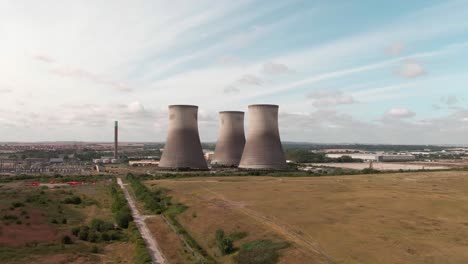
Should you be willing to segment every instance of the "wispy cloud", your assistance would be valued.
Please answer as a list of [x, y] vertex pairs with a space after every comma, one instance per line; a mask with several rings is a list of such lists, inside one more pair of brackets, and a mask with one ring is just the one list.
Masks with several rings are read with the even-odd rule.
[[288, 66], [284, 64], [271, 62], [268, 62], [262, 65], [262, 72], [269, 75], [279, 75], [284, 74], [290, 72], [290, 70]]
[[309, 94], [307, 97], [312, 100], [312, 105], [318, 108], [333, 108], [339, 105], [354, 104], [356, 102], [352, 95], [343, 93], [342, 91], [338, 91], [334, 90], [335, 91], [325, 90], [318, 90]]

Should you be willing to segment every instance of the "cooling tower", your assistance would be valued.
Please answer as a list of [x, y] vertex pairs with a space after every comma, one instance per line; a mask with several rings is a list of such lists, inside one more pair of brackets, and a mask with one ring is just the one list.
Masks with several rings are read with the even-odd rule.
[[247, 138], [239, 168], [256, 169], [286, 169], [287, 166], [280, 139], [278, 124], [278, 105], [249, 105], [249, 125]]
[[207, 164], [204, 157], [198, 131], [197, 118], [198, 107], [190, 105], [171, 105], [169, 108], [169, 119], [168, 134], [166, 142], [159, 165], [159, 167], [166, 168], [174, 168], [207, 169]]
[[219, 124], [220, 126], [218, 138], [214, 154], [214, 159], [211, 163], [226, 166], [238, 166], [242, 155], [245, 143], [244, 124], [244, 112], [236, 111], [224, 111], [219, 113]]

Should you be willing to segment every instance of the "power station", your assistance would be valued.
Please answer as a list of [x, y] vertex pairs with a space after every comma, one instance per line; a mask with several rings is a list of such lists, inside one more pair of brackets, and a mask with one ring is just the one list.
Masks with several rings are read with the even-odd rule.
[[248, 107], [249, 119], [249, 124], [247, 136], [247, 140], [245, 145], [240, 163], [239, 168], [254, 169], [286, 169], [287, 165], [280, 139], [278, 124], [278, 105], [257, 104], [259, 105], [251, 105]]
[[227, 166], [238, 166], [240, 162], [244, 148], [245, 143], [244, 122], [244, 112], [238, 111], [223, 111], [219, 113], [219, 134], [214, 153], [214, 157], [212, 164]]
[[169, 105], [169, 120], [168, 133], [166, 142], [159, 165], [159, 167], [164, 168], [180, 169], [184, 168], [197, 169], [208, 169], [208, 167], [204, 157], [198, 130], [198, 107], [191, 105]]

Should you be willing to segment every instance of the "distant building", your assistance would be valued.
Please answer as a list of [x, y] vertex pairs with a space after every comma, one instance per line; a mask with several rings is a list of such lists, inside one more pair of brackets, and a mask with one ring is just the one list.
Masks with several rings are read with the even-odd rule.
[[326, 157], [331, 158], [340, 158], [344, 156], [348, 156], [354, 159], [360, 159], [367, 162], [371, 161], [384, 162], [399, 162], [414, 161], [416, 160], [416, 156], [411, 154], [403, 153], [398, 154], [372, 153], [342, 153], [338, 154], [326, 154]]
[[52, 158], [48, 161], [51, 163], [63, 163], [64, 161], [64, 159], [62, 158]]
[[348, 156], [354, 159], [360, 159], [364, 161], [378, 161], [378, 156], [377, 154], [369, 153], [342, 153], [338, 154], [326, 154], [326, 157], [331, 158], [340, 158], [344, 156]]
[[417, 158], [413, 155], [407, 154], [402, 154], [400, 155], [382, 155], [378, 157], [378, 161], [383, 162], [398, 162], [415, 161], [416, 159]]
[[132, 166], [157, 166], [159, 165], [159, 161], [149, 160], [138, 160], [134, 161], [129, 161], [129, 165]]

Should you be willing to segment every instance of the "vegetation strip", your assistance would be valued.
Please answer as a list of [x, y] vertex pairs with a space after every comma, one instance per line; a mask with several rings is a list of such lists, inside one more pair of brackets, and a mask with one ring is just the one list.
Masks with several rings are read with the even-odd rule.
[[151, 234], [143, 218], [140, 214], [132, 198], [123, 184], [121, 178], [117, 178], [117, 182], [120, 186], [124, 193], [131, 210], [134, 221], [142, 237], [145, 241], [151, 253], [151, 255], [155, 263], [159, 263], [163, 264], [168, 262], [159, 248], [157, 242]]
[[145, 208], [153, 213], [162, 215], [164, 220], [168, 223], [171, 228], [175, 232], [185, 245], [201, 263], [217, 263], [195, 240], [176, 219], [176, 216], [184, 211], [187, 207], [181, 204], [175, 204], [171, 202], [171, 197], [167, 195], [167, 190], [159, 188], [153, 191], [149, 189], [137, 178], [133, 174], [128, 174], [127, 179], [130, 183], [137, 198], [144, 203]]

